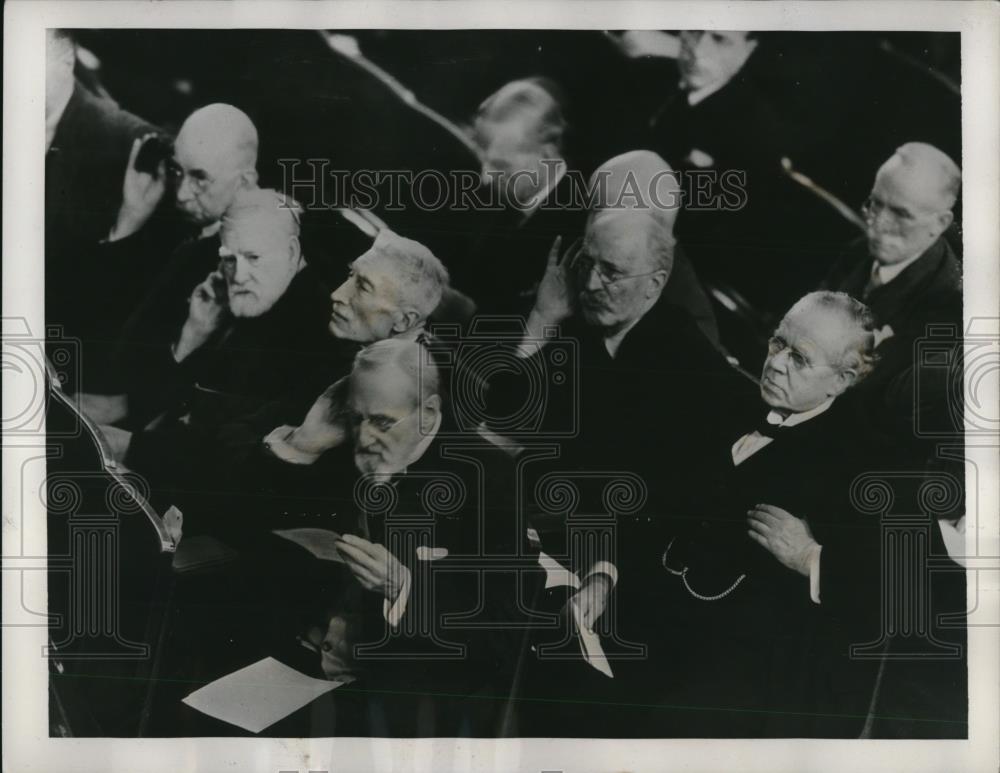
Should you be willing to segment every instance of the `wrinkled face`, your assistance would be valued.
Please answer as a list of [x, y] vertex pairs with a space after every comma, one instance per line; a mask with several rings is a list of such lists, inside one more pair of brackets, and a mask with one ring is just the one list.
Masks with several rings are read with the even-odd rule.
[[232, 203], [237, 191], [247, 184], [243, 171], [233, 152], [221, 152], [216, 142], [203, 141], [192, 132], [182, 130], [175, 143], [175, 153], [171, 168], [176, 190], [175, 197], [176, 205], [186, 218], [198, 225], [205, 226], [221, 219]]
[[400, 306], [401, 291], [393, 274], [391, 261], [371, 249], [352, 263], [348, 279], [331, 294], [333, 304], [329, 329], [337, 338], [364, 343], [370, 343], [388, 338], [395, 333], [394, 326], [401, 324], [403, 316]]
[[579, 308], [587, 324], [604, 329], [609, 335], [625, 327], [644, 313], [647, 303], [661, 284], [666, 272], [655, 268], [648, 254], [648, 241], [641, 229], [629, 226], [620, 219], [597, 218], [589, 223], [576, 268]]
[[940, 193], [940, 182], [918, 171], [887, 164], [878, 173], [869, 198], [864, 207], [867, 227], [866, 231], [870, 255], [883, 265], [891, 265], [919, 255], [935, 242], [952, 221], [951, 205]]
[[286, 291], [300, 267], [298, 239], [291, 237], [267, 218], [241, 218], [222, 232], [221, 268], [226, 284], [230, 311], [236, 317], [257, 317], [270, 310]]
[[678, 60], [682, 81], [687, 89], [693, 91], [714, 86], [722, 87], [737, 74], [756, 47], [758, 41], [746, 38], [748, 33], [740, 31], [682, 31], [680, 35], [680, 52]]
[[543, 165], [544, 148], [530, 138], [528, 122], [523, 119], [513, 119], [500, 123], [483, 121], [477, 126], [476, 139], [482, 153], [481, 182], [484, 187], [491, 188], [502, 205], [514, 208], [525, 208], [536, 193], [545, 186], [552, 174], [553, 165]]
[[349, 402], [350, 417], [354, 440], [354, 458], [357, 469], [364, 474], [395, 474], [405, 467], [422, 439], [419, 423], [421, 414], [415, 399], [416, 385], [394, 366], [370, 370], [363, 370], [352, 374]]
[[839, 394], [850, 385], [851, 379], [842, 372], [839, 363], [853, 333], [844, 315], [835, 310], [808, 303], [794, 306], [781, 322], [770, 341], [768, 357], [764, 363], [760, 388], [762, 398], [768, 406], [785, 414], [804, 412], [816, 407], [829, 398]]

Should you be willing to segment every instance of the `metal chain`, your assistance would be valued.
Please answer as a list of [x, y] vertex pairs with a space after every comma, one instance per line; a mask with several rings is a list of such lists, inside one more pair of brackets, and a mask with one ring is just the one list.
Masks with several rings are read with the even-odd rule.
[[726, 597], [734, 591], [742, 582], [746, 578], [746, 574], [740, 574], [729, 588], [715, 595], [709, 596], [704, 595], [697, 592], [690, 586], [686, 576], [689, 570], [686, 566], [680, 570], [674, 569], [667, 565], [667, 557], [675, 539], [672, 538], [663, 554], [661, 561], [665, 570], [675, 576], [679, 576], [688, 592], [694, 597], [703, 601], [716, 601]]

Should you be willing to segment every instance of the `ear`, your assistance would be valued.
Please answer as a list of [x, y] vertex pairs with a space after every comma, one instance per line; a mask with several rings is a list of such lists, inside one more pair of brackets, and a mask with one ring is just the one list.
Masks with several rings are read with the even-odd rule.
[[425, 399], [421, 407], [420, 420], [420, 430], [423, 435], [429, 434], [441, 413], [442, 408], [442, 404], [440, 395], [434, 394]]
[[647, 289], [646, 297], [651, 298], [661, 292], [665, 285], [669, 277], [668, 273], [664, 270], [659, 270], [649, 276], [650, 282]]
[[404, 333], [414, 328], [420, 322], [420, 314], [415, 310], [411, 309], [401, 310], [396, 312], [396, 316], [392, 327], [392, 331], [397, 334]]
[[298, 237], [293, 236], [289, 238], [289, 255], [291, 262], [301, 268], [302, 266], [302, 257], [301, 244]]
[[844, 368], [839, 371], [835, 380], [833, 389], [830, 389], [829, 396], [834, 397], [838, 396], [855, 384], [858, 375], [856, 370], [852, 368]]
[[937, 219], [938, 225], [940, 229], [939, 233], [943, 233], [952, 223], [954, 219], [953, 211], [949, 210], [938, 214]]
[[240, 187], [244, 189], [253, 189], [258, 187], [258, 173], [256, 169], [245, 169], [240, 174]]

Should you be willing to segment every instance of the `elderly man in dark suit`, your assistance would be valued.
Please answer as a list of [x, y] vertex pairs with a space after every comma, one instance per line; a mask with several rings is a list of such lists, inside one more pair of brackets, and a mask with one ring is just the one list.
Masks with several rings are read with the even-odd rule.
[[[246, 483], [252, 490], [242, 511], [244, 540], [273, 557], [276, 539], [265, 530], [306, 526], [333, 529], [343, 571], [307, 571], [318, 582], [302, 603], [301, 570], [310, 560], [299, 550], [276, 581], [276, 603], [308, 610], [339, 595], [342, 600], [327, 631], [328, 649], [340, 656], [324, 655], [324, 668], [361, 675], [374, 703], [372, 734], [405, 735], [421, 731], [429, 733], [496, 733], [494, 722], [513, 681], [521, 642], [515, 623], [529, 624], [517, 607], [530, 602], [540, 570], [513, 505], [513, 466], [504, 453], [472, 435], [450, 443], [456, 432], [441, 393], [439, 373], [429, 351], [420, 342], [391, 337], [370, 345], [358, 353], [352, 372], [327, 393], [298, 429], [323, 440], [304, 450], [295, 434], [280, 426], [262, 441], [244, 469]], [[341, 590], [345, 582], [363, 590], [344, 596]], [[349, 638], [354, 649], [342, 647], [336, 631]], [[446, 625], [445, 614], [464, 617], [469, 626], [456, 619]], [[467, 701], [462, 698], [475, 693], [491, 700]]]
[[875, 685], [877, 662], [850, 658], [849, 646], [879, 639], [878, 616], [881, 600], [880, 521], [859, 509], [853, 486], [859, 473], [893, 466], [893, 456], [880, 454], [854, 399], [857, 387], [875, 367], [875, 326], [870, 310], [846, 294], [823, 291], [807, 295], [787, 313], [771, 339], [760, 382], [761, 416], [757, 423], [734, 424], [728, 441], [720, 446], [716, 480], [686, 528], [668, 542], [662, 556], [662, 576], [675, 584], [661, 600], [670, 626], [686, 632], [672, 638], [664, 653], [665, 704], [699, 710], [670, 715], [677, 734], [745, 736], [763, 735], [857, 737], [862, 730]]
[[873, 419], [917, 454], [927, 454], [915, 442], [915, 422], [920, 414], [932, 424], [931, 413], [947, 415], [952, 392], [947, 385], [954, 372], [938, 368], [920, 373], [920, 402], [915, 402], [914, 383], [919, 365], [913, 361], [915, 343], [928, 335], [931, 325], [953, 325], [960, 337], [963, 317], [961, 266], [943, 234], [951, 224], [961, 179], [961, 169], [946, 155], [929, 144], [914, 142], [901, 146], [879, 170], [865, 208], [867, 237], [851, 246], [830, 271], [822, 287], [842, 291], [863, 299], [875, 316], [879, 329], [878, 353], [883, 361], [878, 373], [865, 386]]

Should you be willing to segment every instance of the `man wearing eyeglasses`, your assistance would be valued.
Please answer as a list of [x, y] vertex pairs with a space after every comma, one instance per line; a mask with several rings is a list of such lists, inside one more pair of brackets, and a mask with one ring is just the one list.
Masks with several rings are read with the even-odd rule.
[[848, 656], [848, 645], [877, 639], [881, 563], [880, 520], [857, 509], [852, 488], [859, 473], [893, 467], [893, 458], [880, 454], [853, 397], [856, 386], [877, 369], [872, 314], [863, 304], [845, 294], [824, 291], [808, 294], [789, 310], [772, 336], [762, 373], [756, 422], [734, 423], [728, 440], [720, 446], [715, 480], [689, 518], [674, 521], [682, 527], [669, 539], [661, 557], [663, 580], [674, 585], [659, 602], [673, 610], [670, 619], [684, 634], [667, 633], [666, 703], [714, 710], [674, 715], [680, 731], [730, 736], [782, 736], [857, 737], [865, 720], [877, 670], [872, 661], [853, 662]]
[[833, 267], [822, 285], [825, 289], [840, 290], [864, 300], [874, 314], [879, 326], [879, 353], [883, 361], [876, 376], [865, 385], [873, 419], [916, 454], [924, 453], [914, 438], [914, 421], [918, 412], [946, 412], [949, 397], [946, 384], [933, 382], [937, 371], [921, 373], [921, 403], [914, 403], [914, 367], [913, 354], [915, 342], [928, 335], [930, 324], [953, 324], [961, 335], [962, 311], [961, 267], [944, 234], [953, 222], [953, 211], [960, 186], [961, 170], [947, 155], [927, 143], [913, 142], [901, 146], [880, 168], [863, 209], [867, 225], [866, 238], [853, 245]]

